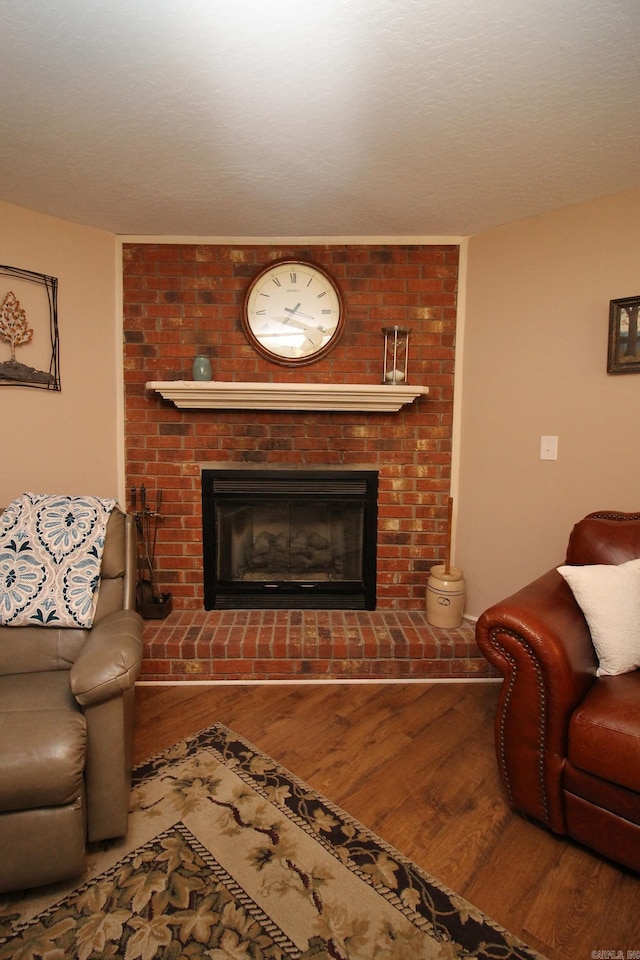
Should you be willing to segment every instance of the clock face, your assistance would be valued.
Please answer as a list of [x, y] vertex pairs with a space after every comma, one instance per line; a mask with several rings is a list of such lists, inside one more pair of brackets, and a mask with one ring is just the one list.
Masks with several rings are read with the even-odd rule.
[[281, 364], [298, 365], [318, 360], [334, 347], [343, 331], [344, 315], [341, 294], [336, 284], [322, 268], [306, 262], [286, 260], [272, 264], [260, 272], [250, 285], [245, 296], [242, 321], [245, 332], [253, 346], [266, 358]]

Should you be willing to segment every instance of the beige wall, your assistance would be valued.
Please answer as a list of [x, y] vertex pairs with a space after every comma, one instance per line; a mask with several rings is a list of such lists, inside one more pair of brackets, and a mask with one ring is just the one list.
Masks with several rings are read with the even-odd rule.
[[[562, 560], [572, 523], [596, 509], [640, 510], [640, 449], [638, 423], [640, 404], [640, 374], [608, 375], [606, 371], [609, 300], [640, 294], [640, 191], [634, 191], [499, 228], [469, 240], [461, 414], [460, 463], [455, 562], [465, 570], [468, 616], [478, 616], [482, 610]], [[559, 436], [558, 462], [539, 461], [540, 435]]]
[[[462, 375], [458, 377], [460, 430], [455, 562], [464, 568], [467, 585], [467, 614], [473, 616], [562, 559], [569, 530], [576, 520], [595, 508], [639, 510], [640, 448], [637, 423], [640, 394], [640, 374], [607, 376], [606, 361], [609, 300], [640, 293], [639, 190], [496, 229], [469, 240], [465, 330]], [[25, 490], [116, 495], [122, 479], [122, 414], [119, 243], [112, 235], [0, 202], [0, 262], [59, 277], [59, 316], [62, 393], [8, 386], [0, 387], [2, 435], [1, 505]], [[540, 462], [539, 443], [542, 434], [559, 436], [559, 461]]]
[[[2, 425], [0, 504], [5, 504], [24, 491], [117, 496], [120, 457], [121, 351], [117, 344], [116, 321], [119, 245], [115, 236], [0, 202], [0, 263], [58, 277], [58, 315], [60, 343], [61, 392], [6, 385], [0, 386], [0, 421]], [[0, 301], [11, 287], [9, 278], [0, 277]], [[0, 343], [1, 359], [9, 359], [8, 345]], [[18, 354], [17, 359], [28, 362]]]

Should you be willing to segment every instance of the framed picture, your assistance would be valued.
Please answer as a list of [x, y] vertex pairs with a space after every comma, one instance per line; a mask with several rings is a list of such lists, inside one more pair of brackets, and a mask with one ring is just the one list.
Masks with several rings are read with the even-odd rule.
[[640, 341], [638, 323], [638, 316], [640, 308], [640, 296], [610, 300], [610, 310], [608, 352], [607, 373], [625, 373], [640, 372]]
[[59, 344], [57, 314], [57, 278], [19, 268], [0, 265], [0, 386], [18, 386], [60, 391]]

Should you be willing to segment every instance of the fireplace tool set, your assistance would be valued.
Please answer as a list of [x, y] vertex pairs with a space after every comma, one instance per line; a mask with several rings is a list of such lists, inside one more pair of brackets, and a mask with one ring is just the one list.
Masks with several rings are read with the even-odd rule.
[[161, 519], [162, 490], [157, 490], [154, 509], [150, 505], [150, 499], [144, 483], [139, 490], [132, 485], [130, 493], [131, 503], [131, 512], [135, 520], [137, 535], [137, 573], [136, 608], [144, 619], [163, 619], [172, 609], [171, 594], [160, 594], [155, 580], [155, 558], [158, 524]]

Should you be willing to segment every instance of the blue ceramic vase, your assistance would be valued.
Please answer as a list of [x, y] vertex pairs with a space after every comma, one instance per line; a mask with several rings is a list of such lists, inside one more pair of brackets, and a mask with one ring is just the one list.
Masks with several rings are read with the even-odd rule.
[[212, 378], [212, 368], [210, 358], [204, 355], [200, 354], [195, 356], [193, 363], [193, 381], [210, 381]]

